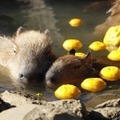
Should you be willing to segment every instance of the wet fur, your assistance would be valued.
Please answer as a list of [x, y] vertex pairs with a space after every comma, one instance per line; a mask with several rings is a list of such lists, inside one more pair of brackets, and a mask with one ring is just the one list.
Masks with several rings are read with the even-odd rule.
[[106, 22], [104, 22], [100, 24], [95, 27], [94, 35], [99, 36], [104, 36], [109, 27], [117, 25], [120, 25], [120, 0], [115, 0], [113, 3], [111, 8], [109, 8], [111, 9], [106, 12], [111, 14], [109, 16], [105, 21]]
[[[55, 59], [55, 56], [53, 52], [52, 51], [50, 36], [50, 34], [48, 30], [47, 30], [44, 32], [37, 31], [33, 30], [25, 30], [21, 27], [17, 30], [16, 35], [12, 36], [13, 37], [0, 36], [0, 64], [7, 68], [10, 72], [10, 76], [15, 82], [20, 83], [30, 83], [37, 80], [38, 81], [40, 81], [45, 78], [44, 77], [46, 72], [52, 63]], [[25, 78], [20, 77], [20, 73], [21, 74], [25, 75], [23, 77]]]
[[52, 65], [49, 69], [46, 74], [46, 82], [47, 86], [52, 88], [56, 88], [63, 84], [71, 84], [78, 85], [78, 87], [83, 80], [85, 78], [92, 75], [95, 72], [91, 65], [92, 65], [91, 62], [91, 56], [89, 56], [83, 59], [81, 59], [73, 55], [64, 55], [66, 56], [59, 57]]

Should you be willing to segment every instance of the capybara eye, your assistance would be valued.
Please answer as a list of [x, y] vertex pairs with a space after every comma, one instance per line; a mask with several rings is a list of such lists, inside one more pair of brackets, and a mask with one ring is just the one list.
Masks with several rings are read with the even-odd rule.
[[72, 68], [76, 69], [79, 69], [81, 66], [82, 65], [77, 65]]
[[19, 52], [18, 51], [18, 47], [16, 46], [14, 46], [13, 51], [15, 53]]
[[16, 53], [16, 50], [13, 50], [14, 53]]

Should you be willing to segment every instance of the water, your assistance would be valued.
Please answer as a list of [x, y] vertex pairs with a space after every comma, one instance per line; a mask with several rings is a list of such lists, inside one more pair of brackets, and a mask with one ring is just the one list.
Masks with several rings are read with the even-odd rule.
[[[19, 26], [23, 26], [28, 29], [38, 29], [42, 31], [46, 30], [44, 29], [49, 29], [51, 33], [51, 37], [53, 41], [53, 46], [55, 51], [58, 56], [63, 55], [67, 53], [62, 47], [62, 44], [65, 39], [74, 38], [81, 40], [83, 44], [83, 47], [78, 51], [86, 52], [88, 51], [88, 47], [90, 43], [91, 43], [95, 40], [101, 40], [101, 42], [103, 38], [102, 34], [99, 38], [99, 36], [94, 36], [93, 34], [95, 26], [103, 22], [104, 22], [108, 15], [107, 16], [105, 12], [109, 9], [110, 6], [106, 4], [101, 4], [100, 7], [95, 4], [91, 4], [95, 1], [85, 0], [34, 0], [28, 1], [30, 0], [19, 0], [19, 3], [14, 1], [9, 1], [7, 2], [3, 0], [4, 1], [0, 1], [0, 33], [4, 35], [10, 35], [14, 34], [16, 30]], [[109, 99], [116, 98], [120, 97], [119, 95], [120, 89], [119, 90], [119, 85], [115, 85], [111, 87], [113, 88], [112, 89], [108, 89], [103, 92], [97, 93], [92, 93], [86, 92], [81, 95], [80, 99], [90, 108], [100, 103]], [[51, 90], [42, 85], [37, 85], [39, 86], [31, 86], [25, 91], [35, 94], [39, 92], [43, 93], [43, 98], [50, 100], [54, 100], [55, 98]], [[7, 75], [8, 74], [9, 74], [6, 69], [4, 69], [1, 65], [0, 70], [0, 90], [4, 92], [4, 89], [14, 89], [14, 87], [12, 87], [12, 83]], [[80, 27], [76, 28], [72, 28], [68, 23], [70, 19], [74, 18], [77, 17], [83, 19], [83, 23]], [[98, 53], [97, 54], [97, 55], [106, 54], [102, 52]]]

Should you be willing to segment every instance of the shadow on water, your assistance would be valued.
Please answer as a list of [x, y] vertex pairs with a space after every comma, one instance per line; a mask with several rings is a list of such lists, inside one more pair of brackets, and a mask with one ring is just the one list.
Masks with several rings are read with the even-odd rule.
[[[97, 40], [102, 40], [103, 36], [99, 37], [93, 35], [93, 33], [95, 26], [101, 23], [105, 20], [108, 15], [106, 15], [106, 11], [110, 8], [110, 4], [98, 4], [100, 3], [93, 4], [94, 0], [41, 0], [31, 0], [33, 1], [27, 0], [1, 0], [0, 3], [0, 34], [6, 35], [10, 35], [15, 33], [16, 29], [20, 26], [23, 26], [28, 29], [38, 29], [42, 31], [46, 30], [44, 29], [49, 29], [51, 33], [51, 37], [53, 42], [53, 46], [55, 51], [58, 56], [61, 55], [66, 54], [66, 51], [61, 47], [64, 40], [70, 38], [76, 38], [81, 40], [83, 44], [83, 48], [79, 50], [85, 53], [88, 49], [88, 46], [92, 41]], [[85, 102], [88, 107], [91, 107], [99, 103], [109, 99], [114, 98], [120, 97], [119, 94], [119, 86], [116, 86], [113, 90], [111, 89], [105, 90], [105, 92], [95, 93], [89, 93], [87, 92], [83, 93], [80, 99]], [[26, 91], [30, 92], [33, 94], [40, 92], [49, 100], [54, 100], [55, 98], [53, 94], [53, 91], [45, 87], [44, 85], [40, 84], [41, 85], [34, 86], [30, 86]], [[2, 92], [3, 90], [3, 85], [5, 89], [13, 89], [11, 81], [9, 81], [9, 79], [6, 74], [8, 74], [0, 67], [1, 71], [5, 74], [0, 74], [0, 87]], [[80, 18], [83, 20], [83, 24], [79, 27], [78, 28], [74, 28], [70, 27], [68, 23], [70, 19], [71, 19], [76, 17]], [[98, 103], [94, 102], [98, 100]], [[11, 86], [9, 87], [6, 86]]]

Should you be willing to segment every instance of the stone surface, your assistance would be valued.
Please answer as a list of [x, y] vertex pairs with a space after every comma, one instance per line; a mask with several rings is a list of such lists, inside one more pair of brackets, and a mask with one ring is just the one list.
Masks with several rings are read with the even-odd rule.
[[2, 99], [6, 102], [10, 103], [11, 105], [18, 106], [26, 104], [32, 104], [32, 102], [36, 102], [38, 101], [34, 99], [32, 95], [21, 92], [14, 91], [12, 92], [13, 91], [10, 92], [6, 91], [0, 94], [1, 99]]
[[12, 106], [8, 103], [4, 102], [0, 97], [0, 112], [2, 112], [2, 111], [10, 108], [12, 107], [14, 106]]
[[51, 107], [46, 106], [42, 105], [37, 105], [29, 104], [25, 104], [27, 105], [17, 107], [15, 108], [10, 109], [5, 111], [0, 114], [0, 118], [3, 120], [54, 120], [52, 119], [59, 120], [73, 120], [73, 119], [78, 120], [82, 120], [84, 119], [80, 118], [76, 115], [72, 113], [67, 111], [67, 108], [66, 110], [61, 108], [58, 108], [54, 109]]
[[64, 100], [60, 100], [52, 101], [53, 102], [43, 100], [39, 100], [35, 97], [29, 94], [21, 92], [12, 91], [10, 92], [6, 91], [0, 94], [0, 120], [42, 120], [119, 120], [120, 118], [120, 98], [111, 100], [108, 101], [98, 105], [93, 109], [91, 111], [87, 111], [85, 106], [81, 102], [80, 100], [68, 99]]
[[120, 99], [112, 99], [114, 100], [110, 100], [101, 104], [96, 106], [95, 109], [90, 112], [90, 118], [93, 120], [99, 119], [100, 120], [120, 120]]
[[85, 106], [79, 101], [81, 100], [76, 100], [72, 99], [68, 100], [59, 100], [51, 102], [41, 100], [37, 100], [37, 99], [28, 94], [23, 94], [18, 92], [12, 93], [6, 91], [0, 95], [3, 100], [7, 102], [11, 105], [16, 107], [6, 110], [0, 113], [0, 118], [3, 120], [31, 120], [38, 120], [36, 119], [43, 120], [78, 120], [84, 120], [87, 116], [87, 112]]

